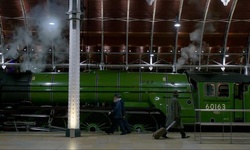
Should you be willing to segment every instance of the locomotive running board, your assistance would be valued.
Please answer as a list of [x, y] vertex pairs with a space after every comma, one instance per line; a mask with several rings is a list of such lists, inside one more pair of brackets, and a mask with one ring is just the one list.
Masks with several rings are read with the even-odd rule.
[[49, 128], [39, 127], [30, 127], [30, 130], [39, 131], [44, 131], [51, 132], [51, 130], [56, 129], [57, 130], [66, 131], [66, 128], [59, 127], [55, 126], [49, 126]]

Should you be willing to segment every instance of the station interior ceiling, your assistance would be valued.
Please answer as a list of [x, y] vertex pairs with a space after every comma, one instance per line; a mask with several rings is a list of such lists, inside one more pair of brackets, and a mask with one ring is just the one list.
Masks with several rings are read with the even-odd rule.
[[[248, 74], [249, 65], [250, 29], [250, 0], [224, 0], [229, 2], [225, 6], [221, 0], [81, 0], [81, 11], [82, 11], [80, 27], [80, 61], [81, 71], [86, 71], [94, 69], [107, 70], [120, 70], [154, 72], [181, 72], [188, 70], [237, 72]], [[69, 2], [68, 0], [0, 0], [0, 32], [1, 63], [2, 67], [9, 70], [22, 71], [30, 70], [34, 72], [54, 71], [59, 72], [68, 71], [69, 55], [69, 15], [67, 15]], [[178, 27], [174, 26], [177, 22], [181, 25]]]

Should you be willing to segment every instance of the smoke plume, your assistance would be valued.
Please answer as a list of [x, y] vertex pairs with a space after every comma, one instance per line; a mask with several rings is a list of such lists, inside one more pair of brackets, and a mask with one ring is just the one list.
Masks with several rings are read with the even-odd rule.
[[[190, 62], [191, 64], [195, 64], [198, 61], [200, 52], [204, 50], [205, 46], [209, 45], [206, 42], [202, 41], [201, 40], [202, 28], [202, 24], [197, 24], [196, 28], [193, 32], [189, 34], [190, 38], [191, 44], [189, 44], [189, 46], [182, 48], [181, 49], [181, 57], [179, 58], [178, 59], [176, 66], [176, 68], [177, 70], [181, 68], [185, 63]], [[212, 24], [207, 24], [205, 27], [204, 32], [214, 32], [215, 30], [215, 29]], [[202, 47], [200, 47], [200, 44], [202, 44]]]
[[[68, 58], [68, 41], [63, 34], [63, 31], [68, 28], [67, 15], [66, 16], [67, 8], [67, 3], [63, 2], [59, 0], [60, 1], [46, 1], [49, 3], [45, 4], [38, 5], [31, 9], [27, 14], [26, 21], [26, 25], [16, 28], [13, 34], [12, 40], [4, 47], [6, 50], [4, 54], [5, 59], [14, 59], [18, 60], [21, 64], [20, 71], [24, 71], [29, 70], [33, 72], [40, 72], [45, 69], [46, 63], [54, 61], [54, 63], [58, 63], [62, 62]], [[54, 53], [54, 58], [52, 58], [52, 53]]]

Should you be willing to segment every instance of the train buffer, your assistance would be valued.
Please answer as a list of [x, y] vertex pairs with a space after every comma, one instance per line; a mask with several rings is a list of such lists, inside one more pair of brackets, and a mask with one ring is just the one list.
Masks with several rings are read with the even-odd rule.
[[35, 126], [36, 124], [36, 122], [28, 121], [18, 121], [12, 120], [14, 121], [7, 121], [2, 124], [5, 126], [14, 127], [17, 133], [19, 130], [17, 129], [26, 129], [26, 131], [29, 131], [31, 126]]

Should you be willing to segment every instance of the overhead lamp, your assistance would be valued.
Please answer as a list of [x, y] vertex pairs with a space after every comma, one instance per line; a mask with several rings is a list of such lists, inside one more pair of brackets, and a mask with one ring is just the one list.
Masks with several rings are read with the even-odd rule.
[[55, 23], [54, 22], [50, 22], [49, 25], [55, 25]]
[[176, 16], [175, 22], [174, 26], [176, 27], [180, 27], [181, 25], [180, 24], [180, 20], [178, 16]]
[[245, 68], [245, 70], [244, 74], [247, 75], [248, 75], [248, 67], [247, 66], [243, 67]]
[[225, 67], [223, 66], [222, 65], [221, 70], [224, 72], [225, 71]]
[[127, 71], [129, 67], [127, 66], [125, 68]]
[[172, 71], [175, 72], [176, 72], [176, 66], [174, 65], [172, 65]]
[[230, 1], [231, 0], [221, 0], [221, 1], [225, 7], [226, 6], [227, 6]]
[[179, 22], [177, 22], [173, 25], [176, 27], [180, 27], [181, 26]]
[[5, 69], [6, 67], [6, 65], [4, 63], [2, 66], [2, 69]]

